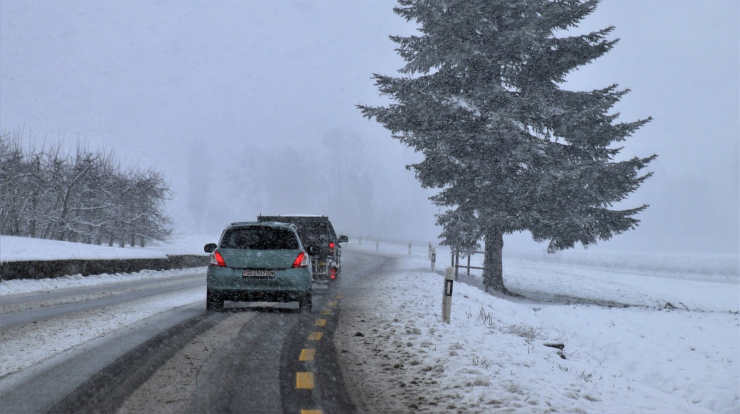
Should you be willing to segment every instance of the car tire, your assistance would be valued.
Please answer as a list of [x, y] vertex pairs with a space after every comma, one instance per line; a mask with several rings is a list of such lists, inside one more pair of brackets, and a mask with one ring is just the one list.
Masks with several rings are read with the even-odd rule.
[[215, 292], [207, 291], [206, 302], [206, 310], [211, 311], [218, 311], [222, 310], [224, 305], [224, 301], [222, 297]]
[[302, 313], [310, 313], [312, 310], [312, 295], [309, 293], [301, 298], [299, 301], [299, 311]]

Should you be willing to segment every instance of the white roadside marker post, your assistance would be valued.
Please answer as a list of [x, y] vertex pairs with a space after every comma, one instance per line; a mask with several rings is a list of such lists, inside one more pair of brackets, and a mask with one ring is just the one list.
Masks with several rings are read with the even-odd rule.
[[431, 263], [431, 271], [434, 272], [435, 270], [436, 254], [436, 250], [434, 249], [433, 248], [430, 255]]
[[453, 271], [451, 267], [447, 268], [444, 283], [443, 296], [442, 309], [442, 313], [443, 321], [449, 324], [450, 323], [451, 309], [451, 302], [453, 287]]

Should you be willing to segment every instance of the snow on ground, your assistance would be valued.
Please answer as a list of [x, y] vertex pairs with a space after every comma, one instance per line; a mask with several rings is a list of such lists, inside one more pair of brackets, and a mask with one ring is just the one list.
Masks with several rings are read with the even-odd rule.
[[77, 313], [71, 316], [67, 315], [61, 318], [54, 318], [0, 331], [0, 371], [0, 378], [31, 366], [90, 340], [100, 337], [154, 315], [177, 307], [204, 300], [205, 292], [201, 287], [164, 295], [159, 295], [118, 305], [105, 307]]
[[196, 255], [205, 254], [203, 249], [206, 243], [217, 243], [221, 234], [174, 234], [167, 240], [162, 242], [158, 241], [153, 242], [146, 248], [160, 251], [170, 255]]
[[[633, 260], [633, 253], [624, 253], [622, 262], [625, 266], [621, 268], [613, 267], [613, 262], [609, 261], [599, 266], [599, 254], [592, 260], [581, 259], [569, 262], [558, 256], [519, 255], [505, 252], [503, 263], [504, 278], [507, 288], [526, 297], [542, 300], [571, 302], [581, 300], [661, 308], [671, 306], [694, 310], [719, 311], [740, 311], [740, 275], [730, 272], [726, 261], [722, 267], [727, 273], [715, 273], [719, 267], [714, 263], [715, 255], [698, 255], [685, 259], [694, 266], [680, 271], [661, 267], [665, 257], [657, 254], [654, 262], [650, 262], [645, 255], [638, 255], [639, 260]], [[396, 244], [381, 243], [378, 252], [408, 258], [408, 247]], [[430, 262], [426, 260], [427, 250], [414, 245], [411, 257], [419, 261], [419, 267], [428, 267]], [[449, 250], [438, 248], [437, 270], [441, 271], [450, 264]], [[374, 252], [375, 244], [366, 242], [362, 245], [350, 244], [346, 248]], [[481, 284], [479, 270], [472, 270], [470, 279], [463, 277], [475, 284]], [[471, 257], [471, 265], [482, 266], [482, 254]], [[465, 269], [460, 269], [461, 276], [465, 275]]]
[[113, 284], [121, 282], [127, 282], [139, 280], [164, 279], [173, 278], [181, 276], [185, 273], [192, 273], [201, 272], [205, 275], [205, 267], [199, 268], [175, 269], [159, 271], [155, 270], [146, 270], [130, 273], [103, 274], [86, 276], [78, 275], [73, 275], [53, 278], [37, 279], [17, 279], [0, 281], [0, 296], [47, 291], [77, 287], [84, 287]]
[[[740, 261], [738, 254], [720, 253], [681, 253], [618, 251], [590, 248], [588, 249], [572, 249], [556, 252], [551, 254], [544, 251], [505, 251], [505, 256], [511, 256], [521, 259], [551, 263], [576, 264], [613, 269], [628, 269], [651, 274], [657, 273], [669, 277], [676, 277], [691, 278], [699, 274], [702, 281], [709, 277], [713, 280], [722, 281], [738, 278]], [[473, 258], [482, 264], [482, 255], [474, 255]]]
[[[642, 307], [615, 308], [593, 305], [552, 303], [495, 297], [464, 283], [455, 284], [451, 325], [440, 322], [442, 277], [425, 269], [429, 265], [423, 257], [400, 257], [397, 271], [373, 277], [359, 295], [346, 298], [335, 340], [347, 373], [344, 378], [363, 378], [359, 387], [368, 406], [379, 412], [472, 412], [701, 413], [740, 413], [740, 317], [735, 303], [733, 312], [670, 310]], [[603, 269], [597, 279], [584, 279], [589, 273], [576, 272], [577, 282], [592, 282], [565, 284], [568, 275], [540, 268], [521, 267], [518, 276], [545, 290], [563, 283], [572, 295], [591, 298], [609, 272]], [[690, 293], [692, 280], [664, 279], [642, 285], [633, 279], [620, 287], [624, 297], [648, 296], [647, 302], [666, 302], [677, 286]], [[718, 292], [698, 291], [693, 306], [704, 310], [718, 309], [712, 296]], [[546, 347], [544, 343], [564, 343], [563, 360], [557, 349]], [[738, 284], [720, 284], [737, 294]], [[550, 283], [544, 278], [549, 274], [562, 280]]]
[[76, 259], [123, 259], [146, 258], [166, 258], [164, 252], [150, 249], [129, 247], [125, 248], [79, 243], [24, 237], [2, 235], [0, 239], [0, 262], [14, 261], [47, 260]]
[[672, 306], [692, 310], [715, 311], [740, 311], [740, 284], [737, 278], [726, 281], [717, 281], [709, 275], [694, 274], [678, 274], [652, 273], [627, 269], [615, 269], [573, 264], [551, 263], [515, 258], [504, 259], [504, 278], [506, 286], [511, 290], [531, 298], [545, 299], [572, 298], [660, 308]]
[[[588, 266], [621, 270], [626, 269], [652, 275], [658, 274], [665, 277], [723, 281], [737, 281], [740, 277], [740, 255], [736, 253], [698, 253], [621, 251], [609, 250], [601, 245], [586, 249], [581, 248], [564, 250], [550, 254], [543, 250], [520, 250], [504, 247], [504, 260], [513, 258], [530, 261], [538, 261], [550, 264], [563, 264]], [[353, 249], [396, 255], [408, 255], [408, 244], [395, 242], [367, 240], [353, 239], [347, 246]], [[450, 249], [445, 246], [437, 246], [437, 265], [448, 266], [450, 263]], [[412, 255], [420, 257], [427, 257], [427, 245], [413, 244]], [[482, 266], [483, 258], [482, 254], [474, 254], [471, 258], [471, 266]], [[461, 256], [459, 265], [464, 265], [467, 259]], [[480, 272], [473, 269], [473, 273]]]
[[168, 241], [152, 243], [146, 247], [121, 247], [80, 243], [25, 237], [0, 235], [0, 262], [40, 260], [84, 259], [82, 260], [104, 259], [166, 258], [167, 255], [196, 255], [205, 254], [203, 248], [206, 243], [217, 241], [218, 235], [187, 235], [180, 234], [172, 236]]

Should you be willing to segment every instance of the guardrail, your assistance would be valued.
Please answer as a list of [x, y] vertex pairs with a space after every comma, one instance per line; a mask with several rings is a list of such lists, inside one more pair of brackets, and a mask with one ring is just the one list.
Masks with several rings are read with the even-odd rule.
[[144, 270], [162, 270], [204, 266], [208, 265], [209, 255], [168, 255], [167, 258], [154, 258], [148, 259], [144, 258], [130, 259], [94, 259], [90, 260], [76, 259], [69, 260], [27, 261], [0, 262], [0, 280], [49, 278], [79, 274], [83, 276], [106, 273], [126, 273]]

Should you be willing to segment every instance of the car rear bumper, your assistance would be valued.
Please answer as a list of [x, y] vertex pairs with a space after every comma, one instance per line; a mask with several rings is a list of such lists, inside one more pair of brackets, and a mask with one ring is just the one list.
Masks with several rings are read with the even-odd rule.
[[218, 296], [218, 299], [230, 301], [245, 301], [284, 302], [299, 301], [311, 292], [297, 291], [268, 291], [246, 290], [229, 290], [209, 289], [210, 294]]
[[278, 297], [282, 296], [299, 297], [311, 291], [312, 277], [310, 269], [306, 268], [300, 268], [277, 270], [274, 278], [265, 279], [261, 278], [248, 278], [242, 277], [243, 269], [228, 268], [209, 266], [207, 273], [207, 289], [212, 292], [217, 292], [225, 297], [246, 297], [269, 296]]

